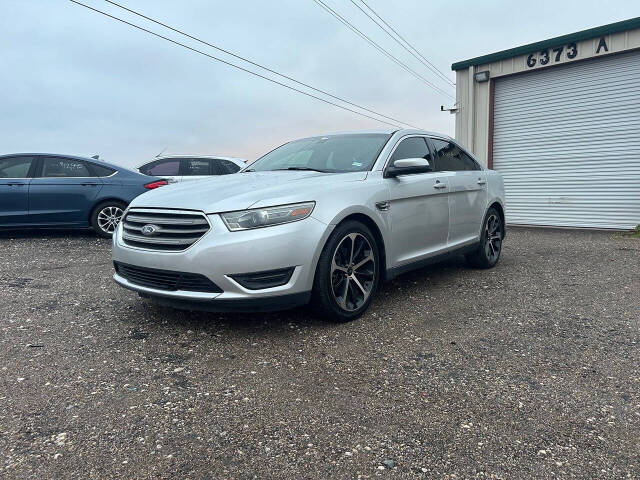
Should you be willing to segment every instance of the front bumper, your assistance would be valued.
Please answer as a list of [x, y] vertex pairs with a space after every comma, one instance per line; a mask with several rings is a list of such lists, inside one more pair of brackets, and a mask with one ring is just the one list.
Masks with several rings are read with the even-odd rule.
[[[113, 277], [118, 284], [161, 303], [183, 308], [220, 311], [239, 310], [266, 310], [288, 308], [308, 301], [318, 258], [332, 227], [312, 217], [298, 222], [231, 233], [218, 215], [209, 215], [210, 229], [202, 238], [185, 250], [179, 252], [153, 250], [128, 246], [123, 243], [121, 226], [116, 231], [113, 238], [113, 261], [125, 264], [152, 269], [199, 274], [209, 278], [223, 293], [201, 292], [182, 290], [165, 290], [137, 284], [117, 273]], [[288, 268], [293, 266], [293, 272], [287, 284], [263, 289], [247, 289], [231, 277], [234, 275]]]
[[149, 295], [139, 292], [141, 297], [150, 299], [157, 304], [174, 308], [186, 310], [193, 310], [213, 312], [264, 312], [279, 311], [293, 308], [307, 304], [311, 298], [311, 291], [294, 294], [288, 294], [269, 297], [265, 297], [244, 299], [222, 300], [217, 299], [204, 301], [196, 301]]

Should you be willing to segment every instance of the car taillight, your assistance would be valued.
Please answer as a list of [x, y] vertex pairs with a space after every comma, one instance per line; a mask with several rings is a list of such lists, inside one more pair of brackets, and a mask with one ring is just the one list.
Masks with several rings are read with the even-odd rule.
[[154, 189], [163, 186], [168, 185], [168, 182], [165, 180], [161, 180], [153, 182], [144, 185], [144, 188], [149, 189]]

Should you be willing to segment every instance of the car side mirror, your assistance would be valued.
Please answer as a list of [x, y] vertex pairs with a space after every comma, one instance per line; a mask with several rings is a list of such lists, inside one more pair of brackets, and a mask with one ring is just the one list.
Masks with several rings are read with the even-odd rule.
[[387, 168], [385, 173], [385, 177], [396, 177], [400, 175], [422, 173], [432, 171], [429, 161], [423, 158], [409, 158], [407, 159], [403, 159], [395, 160], [392, 165]]

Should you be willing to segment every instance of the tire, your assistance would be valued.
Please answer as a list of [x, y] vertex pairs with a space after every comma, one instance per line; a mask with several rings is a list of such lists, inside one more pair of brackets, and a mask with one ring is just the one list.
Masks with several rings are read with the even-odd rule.
[[504, 227], [503, 222], [499, 213], [493, 206], [487, 212], [484, 219], [478, 248], [473, 252], [466, 255], [467, 262], [473, 267], [486, 269], [494, 267], [498, 263], [501, 253], [502, 241], [504, 237]]
[[100, 236], [104, 238], [111, 238], [115, 229], [119, 222], [126, 207], [125, 203], [114, 200], [108, 200], [97, 205], [91, 213], [90, 222], [92, 229]]
[[366, 225], [356, 221], [348, 221], [337, 226], [329, 238], [320, 256], [316, 270], [312, 295], [312, 304], [322, 317], [333, 322], [348, 322], [360, 317], [368, 308], [378, 287], [380, 275], [380, 259], [379, 248], [374, 236]]

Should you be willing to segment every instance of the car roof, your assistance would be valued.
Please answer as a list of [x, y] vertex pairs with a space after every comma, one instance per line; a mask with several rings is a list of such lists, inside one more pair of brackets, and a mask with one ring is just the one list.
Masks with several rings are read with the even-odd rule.
[[448, 135], [441, 133], [433, 131], [429, 131], [421, 129], [401, 129], [401, 130], [396, 131], [402, 135], [412, 134], [425, 135], [443, 138], [454, 140], [453, 138]]
[[92, 163], [119, 170], [130, 170], [129, 168], [118, 165], [98, 159], [73, 155], [50, 153], [46, 153], [21, 152], [17, 153], [6, 154], [0, 155], [0, 159], [2, 158], [16, 156], [29, 156], [52, 157], [57, 157], [74, 159], [83, 161], [87, 161]]
[[391, 135], [396, 133], [400, 135], [416, 134], [434, 136], [451, 139], [451, 137], [447, 135], [436, 132], [419, 129], [410, 129], [406, 128], [402, 129], [394, 128], [384, 128], [380, 129], [375, 129], [351, 131], [340, 131], [306, 137], [301, 139], [344, 135], [381, 134]]

